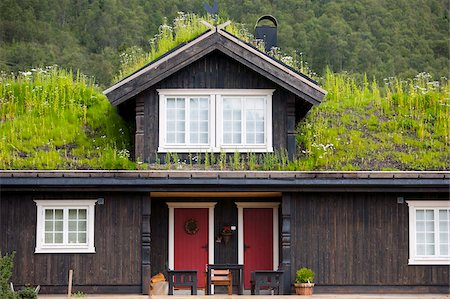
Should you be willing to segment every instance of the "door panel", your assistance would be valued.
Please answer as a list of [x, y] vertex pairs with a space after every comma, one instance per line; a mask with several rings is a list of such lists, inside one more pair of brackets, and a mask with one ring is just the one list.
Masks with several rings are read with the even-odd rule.
[[[174, 266], [175, 270], [197, 270], [198, 280], [198, 287], [205, 287], [205, 266], [208, 262], [208, 209], [206, 208], [174, 208]], [[194, 234], [190, 234], [186, 231], [185, 226], [186, 222], [190, 219], [195, 219], [197, 222], [198, 231]]]
[[244, 224], [244, 282], [245, 288], [250, 288], [250, 272], [257, 270], [273, 270], [273, 208], [244, 208], [243, 212]]

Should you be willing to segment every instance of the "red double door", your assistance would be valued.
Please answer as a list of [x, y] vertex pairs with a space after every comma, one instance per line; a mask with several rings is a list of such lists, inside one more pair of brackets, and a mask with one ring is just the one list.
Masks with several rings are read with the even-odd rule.
[[[208, 264], [208, 233], [209, 227], [208, 208], [175, 208], [174, 213], [174, 268], [180, 270], [185, 270], [192, 269], [198, 271], [198, 287], [205, 287], [205, 265]], [[262, 208], [245, 208], [243, 211], [244, 221], [243, 225], [244, 233], [244, 281], [245, 288], [250, 288], [250, 272], [257, 270], [273, 270], [273, 210]], [[191, 218], [195, 220], [198, 230], [194, 233], [186, 229], [186, 224]]]

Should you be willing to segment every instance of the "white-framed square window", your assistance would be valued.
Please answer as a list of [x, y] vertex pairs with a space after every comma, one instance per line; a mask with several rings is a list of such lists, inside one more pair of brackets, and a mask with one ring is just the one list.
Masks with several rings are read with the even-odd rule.
[[450, 265], [450, 201], [443, 200], [439, 201], [412, 200], [407, 202], [409, 209], [409, 246], [410, 251], [409, 264], [412, 265]]
[[236, 152], [272, 152], [272, 95], [275, 90], [259, 89], [159, 89], [159, 143], [158, 152]]
[[95, 200], [35, 200], [37, 207], [36, 244], [35, 253], [95, 253], [94, 238]]

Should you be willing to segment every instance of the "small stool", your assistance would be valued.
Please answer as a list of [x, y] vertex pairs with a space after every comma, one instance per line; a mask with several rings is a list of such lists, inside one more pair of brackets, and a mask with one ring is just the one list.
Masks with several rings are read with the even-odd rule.
[[168, 278], [169, 286], [168, 295], [173, 295], [173, 291], [174, 287], [190, 287], [191, 289], [191, 295], [197, 295], [197, 270], [169, 270], [168, 273]]

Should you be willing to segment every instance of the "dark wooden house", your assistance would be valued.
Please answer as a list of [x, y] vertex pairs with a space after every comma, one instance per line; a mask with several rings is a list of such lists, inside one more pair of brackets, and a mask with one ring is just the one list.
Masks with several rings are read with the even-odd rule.
[[[449, 291], [450, 239], [450, 207], [449, 194], [450, 172], [326, 172], [179, 171], [0, 171], [0, 249], [1, 253], [17, 251], [13, 282], [17, 285], [41, 285], [43, 292], [66, 292], [68, 270], [75, 269], [74, 288], [89, 293], [148, 293], [150, 276], [160, 272], [165, 273], [170, 269], [197, 269], [198, 287], [205, 287], [204, 270], [206, 264], [244, 264], [244, 288], [249, 288], [251, 272], [257, 270], [283, 270], [284, 293], [290, 294], [296, 270], [304, 265], [316, 271], [316, 292], [346, 292], [407, 293], [428, 292], [445, 293]], [[105, 91], [112, 104], [117, 106], [123, 117], [134, 124], [135, 140], [132, 151], [136, 160], [151, 162], [159, 155], [174, 152], [182, 154], [197, 153], [271, 152], [275, 149], [286, 149], [292, 158], [295, 151], [295, 125], [312, 106], [320, 103], [326, 93], [315, 82], [224, 31], [219, 26], [180, 46]]]

